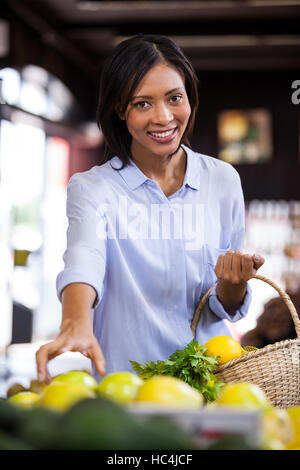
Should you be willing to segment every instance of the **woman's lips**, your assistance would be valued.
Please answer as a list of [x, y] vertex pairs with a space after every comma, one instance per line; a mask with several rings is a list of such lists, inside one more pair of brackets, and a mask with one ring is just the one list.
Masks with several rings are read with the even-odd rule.
[[[154, 141], [160, 143], [167, 143], [174, 139], [176, 136], [178, 132], [178, 128], [176, 127], [171, 134], [165, 137], [159, 137], [154, 135], [149, 132], [148, 131], [148, 136]], [[165, 132], [167, 132], [166, 130]], [[162, 133], [161, 131], [160, 133]]]

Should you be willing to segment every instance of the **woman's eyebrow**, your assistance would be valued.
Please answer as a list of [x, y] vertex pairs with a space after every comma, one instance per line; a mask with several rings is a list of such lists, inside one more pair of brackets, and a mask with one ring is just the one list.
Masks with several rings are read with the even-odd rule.
[[[154, 97], [147, 95], [140, 95], [138, 96], [134, 96], [130, 99], [133, 100], [139, 98], [147, 99], [151, 99]], [[182, 87], [178, 87], [176, 88], [175, 88], [165, 93], [165, 97], [166, 96], [178, 90], [183, 90], [183, 88]]]

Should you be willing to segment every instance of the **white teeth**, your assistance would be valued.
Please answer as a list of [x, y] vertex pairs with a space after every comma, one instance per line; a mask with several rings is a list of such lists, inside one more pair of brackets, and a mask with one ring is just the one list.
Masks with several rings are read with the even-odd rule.
[[174, 129], [166, 132], [159, 133], [151, 132], [150, 133], [150, 134], [156, 137], [163, 138], [171, 135], [174, 131]]

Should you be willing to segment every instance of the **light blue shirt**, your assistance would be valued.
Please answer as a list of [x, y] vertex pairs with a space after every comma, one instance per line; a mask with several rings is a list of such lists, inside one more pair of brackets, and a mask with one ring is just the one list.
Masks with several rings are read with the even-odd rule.
[[[156, 183], [145, 175], [133, 162], [119, 171], [122, 163], [118, 157], [84, 172], [74, 174], [70, 179], [67, 191], [67, 215], [69, 223], [67, 233], [67, 247], [63, 256], [64, 268], [57, 276], [57, 293], [60, 300], [62, 291], [69, 283], [86, 283], [92, 286], [97, 293], [93, 314], [93, 328], [106, 360], [106, 372], [132, 370], [130, 360], [139, 362], [165, 360], [174, 352], [185, 347], [192, 339], [191, 323], [196, 309], [202, 296], [217, 280], [214, 269], [218, 256], [230, 249], [242, 251], [244, 234], [244, 199], [239, 175], [231, 165], [215, 158], [197, 153], [182, 145], [187, 155], [187, 167], [182, 187], [168, 198]], [[242, 305], [233, 315], [228, 315], [217, 298], [214, 287], [202, 311], [196, 330], [196, 340], [202, 344], [212, 337], [218, 335], [230, 335], [225, 319], [234, 322], [246, 316], [251, 299], [251, 290], [248, 284], [246, 296]], [[93, 368], [94, 377], [100, 382], [100, 377]]]

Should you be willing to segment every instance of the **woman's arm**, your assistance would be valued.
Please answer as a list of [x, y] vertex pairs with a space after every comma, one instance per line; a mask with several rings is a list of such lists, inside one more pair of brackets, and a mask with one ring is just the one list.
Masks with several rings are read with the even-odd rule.
[[[221, 235], [225, 235], [222, 241], [222, 246], [229, 246], [228, 250], [224, 255], [220, 255], [216, 261], [215, 272], [218, 282], [210, 298], [210, 305], [213, 305], [212, 311], [223, 318], [226, 312], [229, 316], [230, 320], [234, 318], [234, 322], [246, 314], [251, 298], [251, 290], [248, 282], [256, 273], [259, 268], [264, 264], [265, 260], [260, 255], [256, 255], [245, 254], [241, 252], [244, 244], [245, 230], [245, 202], [240, 177], [237, 171], [226, 164], [223, 171], [219, 177], [219, 181], [223, 181], [223, 185], [219, 185], [222, 189], [222, 205], [219, 212], [226, 214], [226, 217], [222, 229]], [[221, 313], [218, 304], [221, 304], [223, 308]], [[228, 198], [224, 198], [224, 194], [228, 194]], [[231, 171], [225, 173], [225, 169]]]
[[91, 321], [91, 310], [94, 304], [96, 297], [96, 293], [93, 287], [87, 284], [81, 283], [72, 283], [65, 287], [62, 294], [62, 320], [59, 334], [55, 340], [42, 346], [36, 353], [36, 358], [38, 378], [39, 382], [50, 382], [51, 378], [47, 368], [48, 361], [63, 353], [68, 351], [79, 352], [92, 360], [98, 373], [103, 376], [105, 373], [105, 360], [101, 349], [93, 333]]
[[99, 202], [95, 194], [95, 184], [84, 172], [75, 174], [70, 179], [67, 190], [67, 215], [69, 223], [67, 233], [67, 246], [63, 256], [64, 268], [57, 276], [56, 285], [58, 297], [62, 304], [62, 320], [59, 333], [55, 340], [42, 346], [37, 352], [36, 356], [38, 380], [49, 382], [51, 378], [47, 368], [48, 361], [67, 351], [73, 351], [80, 352], [93, 361], [97, 372], [101, 375], [105, 375], [105, 361], [97, 340], [93, 333], [91, 321], [91, 312], [92, 308], [96, 309], [97, 305], [101, 300], [106, 267], [106, 235], [106, 217], [99, 217], [97, 210]]

